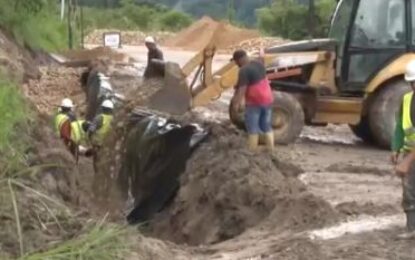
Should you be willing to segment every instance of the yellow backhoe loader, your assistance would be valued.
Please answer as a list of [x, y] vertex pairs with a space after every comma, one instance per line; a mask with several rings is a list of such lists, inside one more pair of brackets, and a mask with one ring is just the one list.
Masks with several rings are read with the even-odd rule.
[[[415, 0], [340, 0], [332, 19], [328, 38], [296, 42], [266, 49], [266, 60], [267, 74], [275, 94], [273, 126], [275, 133], [275, 140], [280, 143], [289, 143], [294, 141], [300, 134], [304, 125], [324, 126], [329, 123], [338, 124], [348, 124], [356, 135], [365, 141], [374, 143], [382, 147], [389, 147], [394, 127], [395, 115], [400, 105], [402, 95], [410, 89], [403, 79], [406, 64], [415, 57]], [[191, 108], [205, 105], [217, 99], [222, 93], [236, 84], [238, 72], [237, 66], [231, 62], [215, 72], [212, 71], [212, 62], [215, 52], [215, 35], [211, 42], [182, 68], [169, 62], [166, 66], [166, 87], [154, 96], [152, 102], [153, 106], [175, 113], [182, 113]], [[243, 127], [242, 112], [230, 110], [230, 119], [237, 125]], [[196, 75], [189, 85], [186, 80], [196, 69]], [[202, 77], [199, 85], [197, 77]]]

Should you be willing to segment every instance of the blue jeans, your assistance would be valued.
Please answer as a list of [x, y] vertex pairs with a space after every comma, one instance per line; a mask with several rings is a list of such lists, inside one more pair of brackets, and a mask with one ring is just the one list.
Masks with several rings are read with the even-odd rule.
[[246, 106], [245, 111], [245, 125], [248, 133], [251, 134], [255, 134], [268, 133], [272, 131], [272, 106], [270, 105], [268, 106]]

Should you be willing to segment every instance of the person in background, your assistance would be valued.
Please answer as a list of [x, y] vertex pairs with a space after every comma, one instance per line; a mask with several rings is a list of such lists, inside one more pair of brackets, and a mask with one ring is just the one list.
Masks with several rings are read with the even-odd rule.
[[153, 37], [149, 36], [145, 38], [145, 45], [148, 49], [147, 66], [144, 73], [144, 79], [148, 79], [155, 78], [163, 77], [163, 72], [160, 68], [160, 67], [155, 64], [154, 64], [153, 60], [164, 60], [163, 52], [159, 49]]
[[[248, 145], [249, 149], [254, 151], [258, 150], [259, 144], [259, 138], [260, 134], [264, 134], [267, 148], [270, 150], [274, 150], [274, 136], [272, 126], [272, 112], [273, 94], [268, 80], [266, 76], [266, 70], [262, 56], [260, 60], [250, 60], [247, 54], [244, 50], [238, 50], [233, 53], [232, 60], [240, 67], [236, 89], [231, 103], [234, 111], [241, 111], [245, 105], [245, 124], [248, 134]], [[263, 54], [263, 51], [259, 52]]]
[[[415, 60], [409, 63], [406, 68], [405, 79], [410, 85], [412, 90], [404, 95], [397, 117], [394, 135], [392, 142], [392, 154], [391, 159], [392, 163], [396, 165], [397, 174], [402, 178], [403, 197], [402, 206], [407, 218], [406, 232], [397, 237], [401, 239], [415, 239], [415, 166], [413, 158], [415, 150], [415, 101], [414, 97], [415, 87]], [[405, 158], [398, 165], [400, 153]]]

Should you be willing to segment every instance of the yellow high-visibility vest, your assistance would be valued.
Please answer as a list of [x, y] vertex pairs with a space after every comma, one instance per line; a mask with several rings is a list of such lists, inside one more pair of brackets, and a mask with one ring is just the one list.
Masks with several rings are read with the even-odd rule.
[[415, 128], [411, 119], [411, 104], [413, 96], [413, 92], [412, 91], [409, 93], [405, 94], [403, 99], [402, 116], [402, 126], [405, 134], [404, 141], [404, 150], [407, 151], [413, 150], [411, 149], [415, 147]]
[[102, 125], [94, 134], [93, 139], [94, 143], [98, 145], [102, 145], [107, 135], [111, 130], [111, 126], [113, 118], [113, 115], [101, 114], [102, 118], [103, 118]]
[[58, 113], [55, 117], [54, 123], [55, 127], [55, 131], [58, 137], [59, 135], [60, 137], [60, 130], [62, 126], [65, 122], [67, 120], [69, 120], [69, 118], [66, 114], [62, 113]]
[[84, 122], [84, 120], [77, 120], [71, 123], [71, 140], [76, 144], [84, 144], [86, 141], [87, 133], [83, 130], [82, 125]]

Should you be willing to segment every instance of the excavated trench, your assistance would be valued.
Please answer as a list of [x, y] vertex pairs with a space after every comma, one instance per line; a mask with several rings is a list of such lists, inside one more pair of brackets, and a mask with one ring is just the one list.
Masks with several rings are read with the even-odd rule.
[[[129, 98], [115, 116], [116, 120], [114, 130], [98, 159], [98, 172], [93, 176], [92, 189], [94, 196], [91, 202], [94, 208], [99, 208], [112, 213], [114, 219], [126, 219], [131, 223], [146, 223], [143, 230], [147, 235], [181, 244], [195, 245], [214, 244], [234, 238], [253, 228], [273, 229], [277, 232], [295, 232], [322, 227], [335, 222], [339, 217], [336, 211], [325, 201], [311, 194], [303, 183], [296, 178], [302, 170], [268, 153], [255, 154], [247, 151], [243, 134], [228, 123], [206, 123], [195, 114], [190, 113], [180, 117], [173, 117], [156, 113], [159, 116], [170, 119], [170, 123], [179, 124], [177, 128], [167, 130], [158, 126], [156, 117], [139, 111], [133, 117], [131, 111], [139, 107], [145, 110], [147, 99], [161, 87], [157, 82], [143, 85], [138, 81], [133, 84], [130, 77], [116, 78], [116, 86], [124, 86], [123, 82], [128, 80], [129, 88], [122, 91]], [[47, 103], [43, 102], [45, 111], [52, 108], [59, 93], [55, 93]], [[65, 89], [68, 96], [76, 92], [76, 101], [83, 102], [79, 91]], [[46, 73], [52, 79], [56, 73], [50, 71]], [[190, 123], [199, 123], [200, 128], [193, 127]], [[68, 70], [71, 75], [75, 75], [73, 70]]]
[[[139, 81], [132, 85], [131, 78], [126, 77], [131, 87], [123, 93], [129, 98], [115, 115], [114, 130], [107, 140], [107, 144], [98, 157], [97, 166], [99, 170], [94, 176], [92, 186], [95, 206], [111, 213], [115, 219], [125, 219], [132, 224], [145, 224], [144, 231], [147, 235], [181, 244], [198, 245], [218, 243], [238, 236], [252, 228], [265, 228], [281, 232], [294, 232], [319, 228], [335, 222], [339, 217], [336, 211], [325, 201], [311, 194], [303, 183], [296, 178], [302, 172], [298, 168], [267, 153], [254, 154], [246, 150], [243, 134], [228, 123], [206, 123], [195, 114], [190, 113], [180, 117], [172, 117], [168, 115], [145, 111], [147, 100], [162, 86], [154, 82], [141, 85]], [[159, 117], [168, 118], [167, 124], [160, 124]], [[122, 86], [123, 79], [118, 78], [116, 84]], [[199, 123], [199, 127], [194, 127], [191, 123]], [[168, 129], [168, 124], [177, 126]]]

